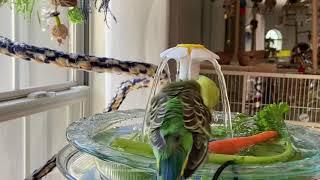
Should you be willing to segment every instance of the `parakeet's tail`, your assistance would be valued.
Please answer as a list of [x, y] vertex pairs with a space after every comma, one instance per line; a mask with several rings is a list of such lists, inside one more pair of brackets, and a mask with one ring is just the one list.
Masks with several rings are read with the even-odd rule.
[[174, 154], [165, 159], [160, 160], [159, 165], [160, 167], [159, 172], [160, 180], [183, 180], [182, 173], [183, 169], [183, 165], [186, 158], [185, 154], [181, 153], [177, 153], [175, 154]]

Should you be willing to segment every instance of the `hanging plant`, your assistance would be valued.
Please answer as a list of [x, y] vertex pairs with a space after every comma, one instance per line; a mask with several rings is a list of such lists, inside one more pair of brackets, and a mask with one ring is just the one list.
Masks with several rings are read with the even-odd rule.
[[0, 0], [0, 6], [1, 6], [9, 1], [7, 0]]
[[15, 8], [17, 12], [22, 14], [26, 16], [27, 18], [31, 19], [31, 17], [33, 10], [35, 2], [35, 0], [15, 0], [14, 2]]
[[[114, 21], [117, 22], [117, 20], [115, 16], [113, 14], [110, 9], [110, 1], [112, 0], [101, 0], [100, 7], [99, 5], [98, 12], [103, 12], [104, 14], [104, 20], [107, 24], [108, 28], [109, 27], [107, 22], [107, 18], [108, 14], [110, 14]], [[97, 1], [99, 0], [95, 0], [95, 4], [97, 8]]]
[[77, 7], [74, 7], [68, 11], [68, 18], [70, 21], [71, 22], [75, 24], [82, 24], [84, 21], [85, 17], [82, 11]]
[[[69, 21], [75, 24], [79, 24], [84, 23], [85, 20], [92, 11], [93, 7], [97, 9], [99, 12], [104, 14], [104, 21], [109, 28], [108, 21], [108, 15], [116, 22], [118, 21], [111, 11], [110, 6], [111, 0], [64, 0], [0, 0], [0, 6], [6, 4], [10, 5], [14, 5], [17, 13], [22, 14], [30, 20], [31, 20], [35, 4], [37, 1], [36, 17], [41, 27], [41, 31], [46, 31], [48, 27], [52, 27], [51, 34], [57, 41], [60, 45], [67, 38], [68, 34], [68, 27], [61, 23], [58, 11], [61, 7], [65, 7], [69, 8], [68, 13], [63, 15], [67, 16]], [[54, 25], [50, 25], [53, 20], [54, 19]], [[41, 1], [46, 2], [41, 5]], [[51, 13], [55, 11], [57, 13]]]

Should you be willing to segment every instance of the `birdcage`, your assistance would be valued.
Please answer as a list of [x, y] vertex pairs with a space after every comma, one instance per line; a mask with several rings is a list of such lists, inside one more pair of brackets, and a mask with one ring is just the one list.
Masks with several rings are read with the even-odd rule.
[[[313, 122], [320, 123], [320, 76], [299, 74], [262, 73], [256, 72], [223, 71], [225, 77], [230, 103], [231, 111], [244, 113], [249, 115], [253, 115], [267, 105], [273, 103], [284, 102], [288, 103], [291, 109], [286, 118], [286, 120], [291, 120], [307, 122]], [[202, 74], [206, 75], [213, 79], [217, 78], [215, 74], [208, 70], [202, 70]]]

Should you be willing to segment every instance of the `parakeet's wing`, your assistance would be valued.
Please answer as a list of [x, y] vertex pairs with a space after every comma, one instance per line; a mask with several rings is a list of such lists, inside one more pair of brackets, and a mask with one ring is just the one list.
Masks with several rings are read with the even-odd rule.
[[152, 99], [150, 109], [148, 113], [148, 119], [150, 119], [150, 124], [148, 124], [150, 128], [150, 139], [151, 143], [155, 148], [160, 149], [165, 146], [165, 140], [163, 136], [161, 135], [160, 130], [161, 125], [163, 124], [166, 113], [168, 113], [166, 107], [166, 103], [169, 99], [169, 97], [162, 93], [160, 93]]
[[[202, 99], [200, 95], [200, 86], [197, 91], [188, 91], [180, 94], [180, 98], [181, 98], [184, 104], [184, 115], [185, 127], [192, 132], [193, 136], [193, 146], [189, 156], [188, 162], [185, 170], [184, 171], [184, 177], [186, 178], [191, 176], [197, 168], [201, 165], [207, 154], [209, 136], [210, 129], [210, 125], [212, 122], [212, 117], [210, 112], [208, 108], [204, 104]], [[199, 84], [194, 84], [197, 85]]]
[[185, 127], [192, 132], [194, 144], [190, 153], [187, 165], [184, 171], [184, 176], [187, 177], [191, 176], [196, 169], [200, 166], [205, 158], [207, 153], [208, 139], [209, 138], [207, 133], [210, 132], [210, 125], [212, 121], [211, 115], [209, 110], [204, 104], [200, 94], [200, 88], [199, 84], [195, 81], [185, 81], [177, 83], [173, 83], [163, 88], [157, 96], [153, 98], [149, 112], [150, 124], [149, 123], [151, 136], [150, 138], [152, 145], [160, 148], [166, 143], [160, 133], [159, 129], [163, 123], [166, 113], [168, 113], [165, 107], [167, 100], [178, 96], [181, 99], [184, 106], [184, 115]]

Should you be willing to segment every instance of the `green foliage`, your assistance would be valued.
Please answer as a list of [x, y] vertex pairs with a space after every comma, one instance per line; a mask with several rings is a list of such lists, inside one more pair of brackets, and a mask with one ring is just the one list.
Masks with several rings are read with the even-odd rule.
[[17, 12], [22, 14], [26, 17], [30, 19], [31, 19], [31, 17], [35, 3], [35, 0], [15, 0], [14, 2], [15, 8]]
[[236, 117], [233, 121], [233, 126], [232, 126], [234, 134], [237, 136], [248, 136], [253, 135], [258, 133], [257, 125], [255, 124], [255, 120], [253, 117], [249, 117], [243, 114], [240, 114], [236, 116]]
[[75, 24], [82, 24], [84, 21], [85, 17], [82, 11], [78, 7], [74, 7], [68, 11], [68, 18], [70, 21], [71, 22]]
[[[254, 116], [250, 117], [243, 114], [239, 114], [232, 122], [233, 130], [235, 136], [248, 136], [257, 134], [266, 131], [276, 131], [283, 137], [289, 137], [288, 133], [284, 119], [285, 115], [289, 110], [289, 106], [283, 102], [278, 104], [272, 104], [267, 106], [260, 111]], [[220, 137], [227, 133], [224, 127], [212, 127], [212, 132], [215, 137]]]
[[224, 126], [216, 126], [211, 128], [211, 133], [214, 138], [222, 138], [227, 137], [228, 133], [226, 129], [225, 130]]
[[270, 164], [280, 162], [284, 162], [289, 161], [291, 157], [295, 156], [295, 151], [293, 145], [286, 141], [284, 146], [285, 151], [279, 154], [274, 155], [270, 156], [258, 156], [260, 157], [252, 156], [248, 156], [230, 155], [218, 154], [210, 153], [208, 156], [208, 162], [211, 163], [218, 164], [222, 164], [226, 162], [227, 161], [233, 161], [237, 164]]
[[256, 114], [255, 119], [255, 124], [257, 125], [258, 129], [260, 132], [265, 131], [271, 131], [269, 130], [278, 131], [282, 137], [283, 136], [287, 138], [288, 134], [284, 119], [286, 114], [289, 110], [289, 106], [285, 103], [280, 103], [278, 104], [272, 104], [267, 106], [262, 110]]
[[0, 0], [0, 6], [1, 6], [9, 1], [7, 0]]

